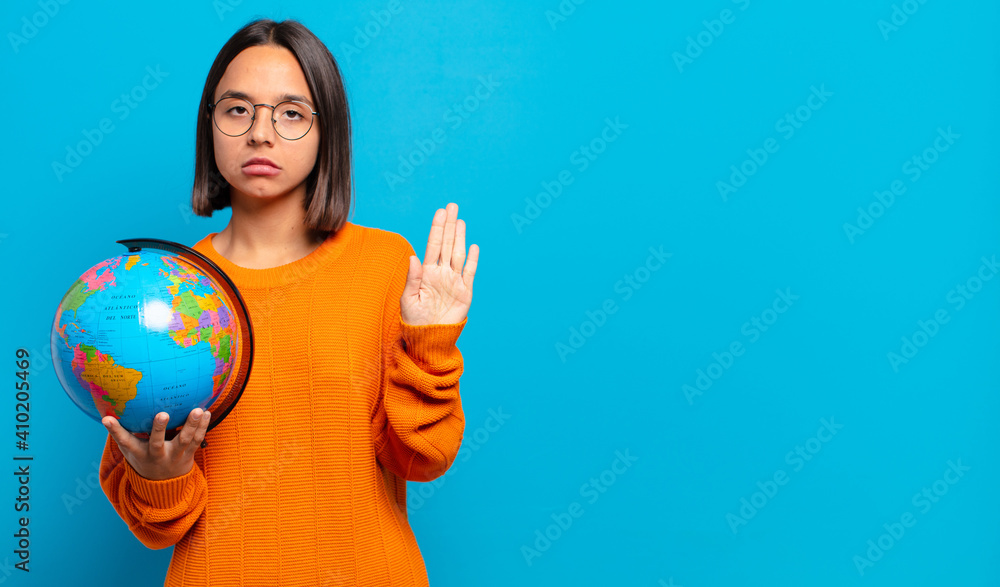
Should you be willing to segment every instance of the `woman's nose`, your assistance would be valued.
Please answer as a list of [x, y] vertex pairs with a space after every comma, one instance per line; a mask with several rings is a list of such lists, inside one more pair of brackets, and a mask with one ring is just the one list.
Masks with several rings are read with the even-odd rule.
[[273, 145], [275, 132], [272, 120], [272, 110], [270, 106], [265, 104], [255, 105], [255, 114], [249, 134], [252, 141], [256, 143], [260, 143], [267, 142]]

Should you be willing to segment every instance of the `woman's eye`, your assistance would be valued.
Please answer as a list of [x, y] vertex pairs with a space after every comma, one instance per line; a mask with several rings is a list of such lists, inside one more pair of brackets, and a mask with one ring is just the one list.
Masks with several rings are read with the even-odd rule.
[[242, 115], [246, 113], [246, 109], [241, 106], [235, 106], [227, 110], [227, 114]]
[[293, 120], [298, 120], [304, 117], [303, 115], [297, 111], [293, 110], [288, 110], [283, 114], [287, 117]]

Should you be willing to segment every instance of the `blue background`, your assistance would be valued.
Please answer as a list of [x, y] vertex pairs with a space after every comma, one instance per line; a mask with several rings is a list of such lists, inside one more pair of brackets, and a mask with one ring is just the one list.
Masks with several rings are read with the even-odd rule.
[[[0, 492], [0, 582], [29, 585], [156, 585], [165, 574], [171, 551], [148, 551], [125, 527], [95, 483], [105, 432], [66, 399], [47, 358], [49, 328], [58, 301], [79, 273], [123, 250], [114, 240], [147, 236], [191, 244], [227, 225], [228, 213], [200, 219], [190, 212], [195, 116], [207, 69], [224, 41], [253, 17], [298, 18], [328, 44], [343, 69], [352, 111], [357, 200], [353, 222], [401, 233], [422, 256], [434, 210], [454, 200], [482, 252], [469, 324], [458, 343], [467, 361], [461, 387], [467, 422], [464, 450], [447, 475], [430, 484], [410, 484], [410, 516], [433, 585], [789, 585], [996, 585], [1000, 582], [997, 432], [1000, 283], [989, 263], [997, 254], [998, 6], [990, 1], [764, 3], [757, 0], [648, 3], [493, 2], [458, 6], [408, 0], [367, 42], [357, 35], [389, 2], [210, 2], [136, 4], [101, 11], [81, 2], [6, 1], [0, 61], [6, 84], [4, 207], [0, 228], [5, 379], [14, 380], [14, 349], [31, 350], [31, 575], [12, 569], [17, 478], [3, 475]], [[0, 459], [14, 457], [14, 391], [0, 399]], [[386, 180], [439, 127], [446, 137], [400, 184]], [[54, 171], [105, 117], [114, 125], [68, 173]], [[141, 86], [149, 67], [162, 78], [127, 109], [118, 99]], [[879, 212], [875, 195], [897, 180], [907, 189]], [[724, 198], [718, 188], [742, 165], [753, 173]], [[556, 198], [538, 195], [563, 172], [571, 180]], [[844, 229], [859, 222], [859, 207], [874, 214], [862, 234]], [[496, 85], [486, 98], [473, 98], [482, 76]], [[914, 182], [912, 158], [934, 159]], [[650, 247], [670, 253], [666, 261], [647, 264]], [[799, 116], [793, 135], [779, 120]], [[625, 469], [615, 451], [634, 457]], [[951, 128], [951, 144], [934, 139]], [[455, 128], [455, 104], [466, 115]]]

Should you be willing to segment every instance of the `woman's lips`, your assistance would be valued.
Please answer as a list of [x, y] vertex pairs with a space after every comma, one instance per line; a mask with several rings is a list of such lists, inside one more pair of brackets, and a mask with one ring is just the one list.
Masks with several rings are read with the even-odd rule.
[[273, 176], [280, 173], [280, 169], [277, 168], [270, 165], [262, 164], [251, 164], [243, 167], [242, 171], [245, 175], [258, 176]]
[[258, 157], [254, 157], [246, 162], [242, 168], [243, 173], [247, 175], [258, 176], [272, 176], [276, 175], [280, 172], [280, 168], [269, 159]]

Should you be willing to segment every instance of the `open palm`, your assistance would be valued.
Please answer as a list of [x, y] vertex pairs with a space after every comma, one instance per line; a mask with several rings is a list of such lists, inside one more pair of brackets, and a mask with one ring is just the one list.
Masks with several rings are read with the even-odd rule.
[[401, 317], [404, 322], [411, 325], [450, 324], [458, 323], [466, 318], [471, 303], [473, 281], [478, 261], [479, 247], [474, 244], [470, 246], [466, 263], [466, 223], [458, 218], [458, 205], [450, 202], [445, 209], [438, 209], [434, 216], [422, 265], [417, 256], [411, 256], [406, 283], [400, 301]]

